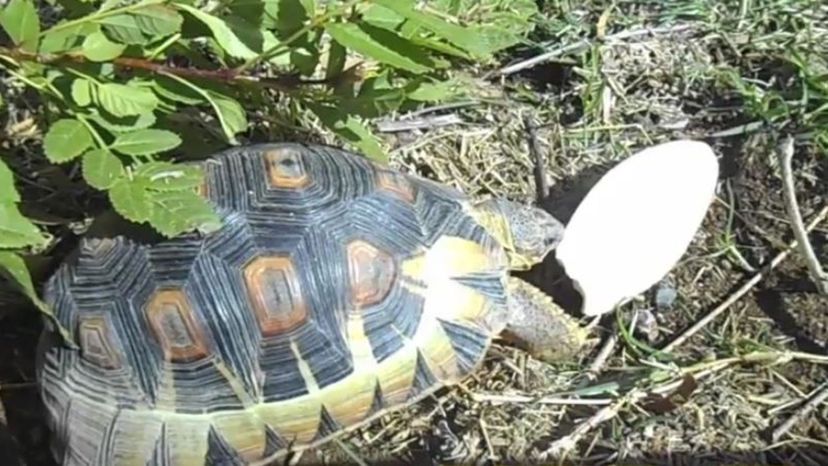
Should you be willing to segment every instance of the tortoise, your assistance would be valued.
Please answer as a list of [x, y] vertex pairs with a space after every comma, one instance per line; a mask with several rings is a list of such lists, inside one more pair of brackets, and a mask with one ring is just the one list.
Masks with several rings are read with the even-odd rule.
[[540, 208], [496, 197], [476, 200], [451, 187], [369, 161], [359, 154], [323, 145], [275, 142], [224, 149], [203, 162], [205, 182], [198, 190], [218, 211], [223, 225], [211, 234], [190, 233], [148, 245], [122, 236], [81, 239], [74, 258], [63, 262], [45, 286], [44, 297], [76, 348], [43, 337], [39, 367], [40, 392], [46, 406], [54, 457], [65, 465], [138, 465], [265, 464], [362, 426], [383, 415], [416, 402], [440, 388], [458, 382], [479, 367], [494, 338], [502, 338], [544, 361], [557, 362], [574, 356], [588, 340], [587, 330], [538, 288], [511, 274], [539, 263], [560, 242], [565, 228], [556, 218]]

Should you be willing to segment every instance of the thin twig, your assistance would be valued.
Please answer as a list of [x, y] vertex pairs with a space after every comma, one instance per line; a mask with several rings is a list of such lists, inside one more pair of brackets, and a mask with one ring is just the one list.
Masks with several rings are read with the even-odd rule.
[[[579, 52], [588, 48], [593, 42], [587, 39], [583, 39], [576, 42], [541, 54], [526, 60], [502, 68], [492, 73], [498, 76], [504, 76], [516, 73], [566, 54]], [[686, 24], [661, 28], [648, 28], [626, 31], [607, 36], [603, 41], [623, 40], [643, 36], [651, 36], [683, 32], [692, 28], [692, 25]]]
[[537, 201], [541, 205], [545, 200], [549, 193], [549, 188], [545, 173], [546, 165], [546, 160], [540, 148], [540, 144], [538, 139], [536, 127], [529, 116], [523, 115], [523, 122], [528, 135], [529, 148], [531, 155], [535, 162], [534, 167], [534, 172]]
[[777, 150], [784, 189], [783, 190], [786, 208], [791, 221], [791, 225], [800, 251], [806, 262], [810, 274], [819, 292], [824, 295], [828, 295], [828, 276], [822, 268], [809, 241], [804, 225], [796, 197], [792, 167], [792, 160], [794, 153], [794, 139], [788, 135], [779, 146]]
[[587, 379], [594, 380], [598, 376], [606, 362], [612, 354], [618, 342], [618, 332], [612, 332], [596, 357], [592, 362], [587, 372]]
[[457, 114], [453, 114], [437, 115], [403, 119], [397, 120], [386, 120], [377, 122], [377, 129], [381, 132], [395, 132], [410, 131], [416, 129], [433, 128], [446, 126], [463, 123], [463, 121]]
[[614, 399], [606, 398], [587, 398], [583, 399], [579, 398], [546, 396], [539, 398], [526, 395], [503, 395], [480, 393], [471, 393], [472, 399], [477, 402], [504, 403], [529, 403], [545, 405], [606, 405], [612, 403]]
[[[663, 348], [662, 351], [669, 351], [682, 344], [728, 308], [760, 282], [764, 276], [779, 265], [797, 246], [798, 242], [793, 240], [786, 249], [777, 254], [773, 259], [748, 281], [721, 304]], [[808, 233], [828, 217], [828, 205], [822, 209], [805, 229]]]
[[804, 419], [806, 417], [819, 405], [828, 399], [828, 382], [826, 382], [818, 392], [794, 414], [772, 432], [771, 437], [772, 441], [776, 442], [783, 436], [790, 431], [793, 426]]
[[[355, 68], [348, 69], [333, 79], [301, 79], [293, 75], [284, 75], [273, 77], [260, 77], [243, 74], [234, 69], [223, 68], [217, 69], [204, 69], [192, 67], [184, 67], [170, 66], [159, 62], [133, 57], [116, 57], [112, 61], [113, 66], [120, 70], [130, 70], [137, 69], [160, 75], [169, 74], [188, 79], [201, 79], [232, 84], [254, 84], [269, 88], [281, 90], [292, 90], [301, 86], [330, 84], [343, 79], [353, 79], [352, 75], [357, 72]], [[44, 54], [35, 54], [16, 49], [0, 47], [0, 53], [18, 61], [25, 61], [43, 64], [64, 63], [84, 64], [88, 62], [87, 58], [80, 54], [72, 53], [52, 55]]]

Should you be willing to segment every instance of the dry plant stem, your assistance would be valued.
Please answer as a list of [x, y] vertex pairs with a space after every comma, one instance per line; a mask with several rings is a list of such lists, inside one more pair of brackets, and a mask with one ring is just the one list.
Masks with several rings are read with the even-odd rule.
[[828, 295], [828, 276], [822, 268], [809, 241], [804, 225], [796, 197], [792, 167], [792, 160], [794, 153], [794, 141], [791, 136], [787, 136], [778, 149], [777, 153], [780, 163], [780, 168], [784, 187], [783, 191], [787, 211], [791, 221], [791, 225], [801, 253], [805, 260], [810, 274], [819, 292], [824, 295]]
[[[682, 344], [728, 308], [760, 282], [765, 275], [776, 267], [790, 254], [793, 249], [797, 247], [798, 242], [795, 240], [789, 244], [787, 248], [778, 254], [764, 267], [747, 282], [712, 311], [663, 348], [663, 351], [669, 351]], [[822, 209], [805, 229], [808, 233], [828, 217], [828, 205]]]
[[771, 437], [772, 441], [776, 442], [784, 435], [789, 432], [792, 427], [806, 417], [818, 406], [825, 401], [828, 400], [828, 383], [825, 383], [821, 389], [793, 415], [789, 418], [772, 432]]
[[618, 332], [612, 332], [598, 354], [589, 367], [587, 374], [588, 379], [592, 380], [596, 379], [601, 370], [608, 359], [612, 354], [618, 342]]
[[545, 173], [546, 164], [546, 160], [541, 150], [537, 134], [536, 127], [529, 116], [524, 115], [523, 120], [524, 126], [528, 134], [530, 154], [535, 161], [534, 173], [536, 189], [537, 202], [541, 205], [548, 195], [549, 189]]
[[[301, 86], [330, 84], [334, 82], [328, 79], [312, 80], [302, 80], [291, 75], [272, 77], [259, 77], [242, 74], [233, 69], [202, 69], [190, 67], [186, 68], [170, 66], [157, 62], [140, 58], [126, 57], [119, 57], [112, 60], [113, 65], [120, 70], [141, 70], [158, 75], [171, 74], [182, 78], [195, 79], [201, 79], [232, 84], [242, 84], [247, 83], [284, 91], [293, 90]], [[0, 47], [0, 53], [15, 60], [32, 62], [44, 64], [61, 63], [74, 63], [81, 64], [89, 61], [83, 56], [79, 54], [44, 55], [34, 54], [15, 49]], [[345, 76], [353, 71], [347, 70], [340, 76]]]
[[377, 122], [377, 127], [380, 132], [396, 132], [409, 131], [417, 129], [427, 129], [446, 126], [463, 123], [463, 121], [457, 114], [448, 114], [444, 115], [438, 115], [404, 119], [395, 121], [381, 121]]
[[[569, 53], [579, 52], [588, 48], [593, 43], [590, 40], [584, 39], [574, 43], [549, 51], [526, 60], [502, 68], [492, 73], [499, 76], [505, 76], [519, 72], [533, 67], [539, 64]], [[643, 36], [650, 36], [683, 32], [692, 28], [692, 25], [686, 24], [660, 28], [648, 28], [622, 32], [607, 36], [603, 41], [621, 40]]]

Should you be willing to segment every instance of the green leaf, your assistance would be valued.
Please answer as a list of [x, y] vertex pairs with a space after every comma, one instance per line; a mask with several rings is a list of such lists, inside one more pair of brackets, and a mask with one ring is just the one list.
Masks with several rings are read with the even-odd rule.
[[235, 14], [263, 29], [276, 29], [279, 25], [280, 0], [234, 0], [228, 5], [228, 9]]
[[141, 87], [131, 86], [115, 83], [106, 83], [98, 86], [97, 91], [97, 98], [99, 105], [114, 116], [119, 117], [137, 116], [143, 113], [152, 112], [158, 105], [158, 99], [150, 89]]
[[342, 45], [337, 42], [331, 42], [328, 57], [328, 61], [326, 67], [326, 79], [332, 79], [343, 72], [347, 56], [347, 50]]
[[457, 25], [449, 22], [436, 15], [423, 13], [412, 8], [411, 4], [410, 6], [396, 0], [375, 0], [377, 4], [389, 9], [402, 16], [409, 21], [430, 31], [434, 34], [467, 51], [481, 58], [485, 58], [489, 56], [489, 50], [482, 42], [480, 37], [472, 29]]
[[6, 7], [0, 13], [0, 23], [14, 43], [29, 52], [36, 52], [38, 47], [38, 39], [40, 32], [40, 24], [37, 11], [32, 0], [10, 0]]
[[303, 7], [308, 17], [313, 17], [315, 14], [316, 7], [315, 0], [299, 0], [299, 1]]
[[202, 183], [204, 175], [202, 169], [197, 165], [157, 161], [140, 165], [134, 172], [134, 176], [144, 178], [150, 188], [160, 191], [183, 190], [196, 188]]
[[137, 156], [142, 155], [150, 155], [169, 150], [179, 146], [182, 142], [181, 138], [170, 131], [158, 129], [145, 129], [118, 135], [110, 148], [124, 154]]
[[183, 20], [182, 16], [169, 6], [155, 4], [146, 6], [140, 9], [127, 13], [109, 16], [100, 19], [96, 22], [102, 25], [105, 33], [114, 40], [126, 44], [142, 45], [180, 31]]
[[143, 113], [139, 115], [135, 115], [124, 117], [116, 117], [109, 114], [101, 114], [96, 108], [91, 108], [87, 118], [113, 133], [119, 133], [128, 132], [151, 127], [157, 122], [154, 113]]
[[[383, 63], [415, 73], [423, 73], [428, 72], [430, 68], [422, 65], [374, 40], [370, 35], [357, 24], [349, 23], [329, 23], [325, 25], [325, 30], [330, 34], [332, 38], [345, 47]], [[400, 42], [406, 39], [399, 38]]]
[[117, 180], [109, 189], [109, 197], [115, 210], [124, 217], [131, 221], [140, 223], [148, 220], [151, 214], [152, 204], [147, 188], [145, 180], [141, 178], [135, 178], [131, 179], [123, 177]]
[[353, 144], [370, 159], [376, 161], [383, 163], [387, 163], [388, 159], [388, 155], [383, 151], [376, 136], [359, 120], [354, 116], [343, 113], [341, 109], [334, 107], [311, 104], [308, 104], [312, 111], [319, 117], [321, 122], [341, 137]]
[[153, 198], [154, 205], [149, 223], [162, 234], [168, 237], [173, 237], [186, 231], [196, 229], [204, 233], [210, 233], [222, 227], [221, 221], [207, 201], [191, 190], [177, 190], [154, 193]]
[[190, 82], [184, 79], [167, 73], [167, 77], [185, 86], [206, 99], [214, 109], [226, 136], [229, 142], [234, 144], [237, 142], [235, 134], [246, 129], [248, 125], [245, 110], [236, 100], [213, 91], [205, 90]]
[[124, 168], [120, 160], [107, 149], [97, 149], [86, 152], [83, 156], [82, 163], [82, 171], [84, 179], [93, 187], [102, 190], [110, 188], [124, 173]]
[[18, 248], [43, 245], [46, 240], [37, 227], [27, 218], [20, 213], [16, 204], [12, 202], [4, 202], [0, 204], [0, 248]]
[[[394, 30], [404, 22], [405, 18], [391, 10], [382, 6], [374, 4], [369, 4], [361, 16], [363, 21], [378, 27], [381, 27], [385, 29]], [[411, 0], [405, 0], [406, 3], [411, 4]], [[403, 2], [404, 0], [400, 0], [398, 1]]]
[[51, 29], [45, 32], [41, 39], [39, 50], [40, 53], [55, 53], [66, 52], [72, 50], [80, 45], [85, 37], [96, 32], [99, 28], [96, 24], [85, 22], [69, 26], [62, 27], [63, 23], [59, 23]]
[[246, 46], [232, 30], [224, 20], [186, 4], [177, 4], [177, 7], [186, 11], [205, 24], [211, 31], [218, 44], [229, 54], [234, 57], [244, 59], [250, 59], [255, 58], [258, 54]]
[[406, 97], [412, 100], [430, 102], [439, 102], [455, 96], [459, 94], [458, 90], [455, 83], [451, 81], [444, 81], [440, 82], [426, 82], [418, 84], [415, 89], [407, 94]]
[[91, 146], [93, 142], [92, 137], [84, 124], [75, 119], [62, 119], [55, 122], [49, 129], [44, 138], [43, 144], [46, 155], [49, 160], [55, 163], [59, 163], [68, 161], [82, 154], [85, 150]]
[[20, 202], [20, 196], [16, 189], [13, 172], [8, 167], [4, 161], [0, 158], [0, 203], [15, 203]]
[[205, 102], [206, 98], [189, 87], [184, 85], [180, 82], [161, 78], [153, 81], [153, 88], [158, 95], [168, 100], [189, 105], [196, 105]]
[[224, 131], [229, 141], [235, 142], [235, 134], [247, 129], [248, 123], [246, 116], [246, 112], [239, 102], [234, 99], [215, 92], [207, 91], [207, 99], [213, 107]]
[[442, 11], [452, 16], [456, 16], [470, 26], [481, 39], [481, 46], [485, 47], [491, 54], [520, 43], [533, 28], [538, 23], [532, 19], [538, 12], [538, 3], [534, 0], [436, 0], [428, 4], [437, 11]]
[[82, 50], [85, 57], [94, 62], [103, 62], [111, 60], [121, 55], [127, 46], [112, 42], [100, 31], [86, 37], [82, 45]]
[[21, 288], [23, 292], [35, 305], [42, 312], [53, 318], [53, 314], [47, 304], [41, 300], [36, 291], [28, 268], [24, 260], [17, 254], [11, 251], [0, 251], [0, 269], [5, 270], [6, 274]]
[[83, 107], [88, 106], [91, 102], [91, 83], [87, 80], [82, 78], [78, 78], [73, 80], [71, 87], [71, 94], [73, 99], [79, 106]]

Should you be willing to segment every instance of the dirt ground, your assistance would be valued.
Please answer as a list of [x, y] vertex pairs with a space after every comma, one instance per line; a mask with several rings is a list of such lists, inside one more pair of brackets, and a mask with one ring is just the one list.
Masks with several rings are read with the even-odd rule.
[[[777, 440], [771, 433], [796, 413], [814, 392], [828, 384], [828, 297], [818, 295], [800, 254], [795, 250], [770, 272], [765, 268], [794, 238], [784, 204], [779, 167], [774, 154], [775, 133], [752, 124], [762, 119], [746, 110], [745, 96], [711, 75], [730, 63], [746, 79], [792, 79], [799, 73], [769, 54], [749, 54], [763, 48], [717, 34], [707, 24], [676, 32], [593, 42], [585, 51], [500, 78], [469, 77], [479, 98], [461, 107], [432, 109], [419, 116], [455, 114], [463, 123], [383, 134], [395, 168], [435, 179], [477, 196], [502, 196], [530, 203], [536, 195], [524, 116], [536, 121], [551, 191], [543, 205], [565, 222], [581, 197], [602, 172], [638, 149], [663, 141], [685, 137], [704, 140], [716, 149], [722, 167], [717, 197], [688, 252], [669, 276], [678, 295], [667, 309], [657, 309], [651, 292], [601, 320], [594, 333], [602, 339], [594, 351], [570, 365], [548, 366], [505, 344], [496, 344], [481, 369], [461, 385], [443, 389], [430, 398], [317, 449], [289, 459], [299, 464], [439, 464], [564, 463], [709, 464], [828, 464], [828, 404], [824, 401]], [[0, 465], [18, 464], [2, 454], [16, 448], [27, 466], [54, 465], [48, 453], [48, 435], [35, 384], [34, 348], [41, 327], [37, 314], [13, 293], [2, 291], [0, 303], [7, 310], [0, 319], [0, 391], [8, 432], [0, 436]], [[797, 141], [794, 165], [796, 195], [806, 224], [825, 208], [828, 156], [807, 138]], [[526, 277], [549, 291], [565, 308], [574, 308], [573, 296], [551, 258]], [[667, 352], [659, 352], [762, 271], [759, 282], [687, 340]], [[828, 264], [828, 221], [824, 221], [811, 232], [810, 239], [821, 263]], [[611, 336], [618, 340], [597, 373], [587, 371]], [[78, 197], [77, 222], [101, 200]], [[504, 57], [503, 66], [540, 52], [531, 47], [521, 56]], [[563, 439], [578, 440], [563, 453], [553, 448]], [[825, 31], [817, 30], [811, 40], [827, 43]], [[320, 129], [313, 138], [334, 141]], [[255, 134], [250, 142], [266, 138]]]

